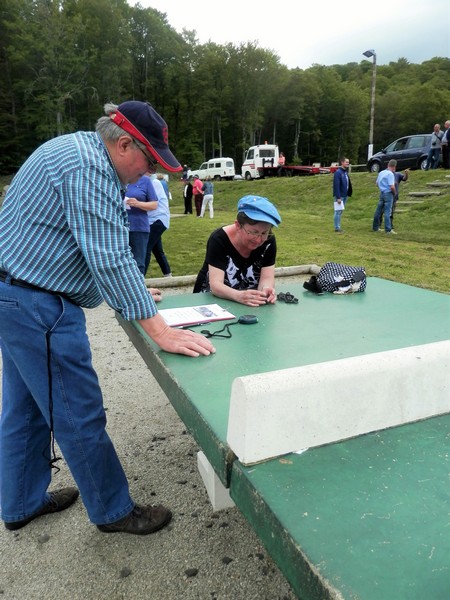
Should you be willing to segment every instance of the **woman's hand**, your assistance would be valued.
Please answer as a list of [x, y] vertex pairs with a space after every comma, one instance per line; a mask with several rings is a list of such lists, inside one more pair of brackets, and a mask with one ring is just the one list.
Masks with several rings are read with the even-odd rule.
[[243, 304], [248, 306], [255, 307], [267, 304], [269, 296], [266, 294], [266, 290], [248, 289], [250, 290], [239, 291], [239, 301]]
[[276, 293], [275, 288], [267, 286], [263, 286], [262, 292], [266, 295], [266, 303], [274, 304], [276, 301]]
[[127, 198], [126, 202], [127, 206], [137, 208], [142, 210], [145, 211], [155, 210], [158, 206], [158, 202], [154, 200], [144, 202], [132, 197], [128, 198]]

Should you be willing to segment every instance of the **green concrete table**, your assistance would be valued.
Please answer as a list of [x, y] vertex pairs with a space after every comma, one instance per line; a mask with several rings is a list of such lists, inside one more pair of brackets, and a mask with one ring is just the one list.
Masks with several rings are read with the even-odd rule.
[[[290, 291], [299, 298], [298, 304], [279, 303], [254, 309], [215, 298], [211, 295], [185, 294], [165, 298], [160, 309], [218, 303], [237, 316], [252, 313], [258, 316], [258, 325], [232, 325], [232, 339], [215, 339], [217, 354], [193, 359], [166, 353], [158, 349], [136, 324], [119, 320], [223, 483], [230, 488], [231, 497], [253, 525], [298, 595], [304, 599], [351, 598], [390, 600], [425, 598], [419, 594], [428, 580], [440, 591], [447, 582], [450, 599], [449, 542], [449, 484], [444, 475], [446, 461], [448, 476], [449, 417], [439, 417], [311, 450], [302, 455], [295, 454], [247, 468], [238, 462], [226, 441], [231, 384], [236, 377], [446, 340], [450, 338], [450, 296], [370, 277], [366, 292], [349, 296], [324, 295], [319, 297], [306, 292], [300, 284], [277, 283], [277, 291]], [[400, 568], [411, 587], [396, 588], [384, 570], [389, 564], [395, 575]], [[418, 520], [424, 523], [423, 537], [430, 544], [419, 548], [415, 546]], [[419, 556], [414, 562], [405, 550], [409, 539]], [[212, 331], [220, 329], [223, 323], [213, 323], [205, 327]], [[409, 591], [391, 595], [384, 593], [389, 588]], [[427, 428], [437, 424], [438, 433], [430, 435]], [[430, 485], [424, 484], [425, 471], [429, 472]], [[443, 532], [438, 539], [433, 523]], [[444, 596], [434, 595], [429, 600], [444, 600]], [[421, 498], [412, 495], [416, 488]], [[442, 551], [447, 552], [444, 565]], [[448, 544], [443, 550], [442, 539]]]
[[450, 415], [445, 415], [310, 450], [300, 455], [292, 454], [251, 467], [244, 468], [238, 461], [234, 462], [230, 486], [231, 497], [250, 523], [298, 595], [303, 600], [353, 599], [370, 600], [448, 600], [450, 596]]

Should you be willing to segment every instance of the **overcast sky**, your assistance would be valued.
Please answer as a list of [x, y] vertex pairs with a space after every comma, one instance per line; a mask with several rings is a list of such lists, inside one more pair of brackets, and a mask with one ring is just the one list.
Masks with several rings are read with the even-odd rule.
[[[196, 31], [199, 43], [214, 42], [221, 45], [231, 42], [236, 45], [248, 42], [257, 42], [260, 47], [271, 50], [280, 57], [281, 63], [291, 68], [306, 69], [314, 64], [331, 65], [362, 61], [364, 50], [375, 49], [378, 64], [387, 64], [402, 57], [413, 63], [420, 63], [436, 56], [450, 57], [450, 10], [448, 0], [347, 0], [343, 2], [327, 0], [311, 1], [300, 0], [292, 1], [257, 0], [253, 2], [238, 0], [140, 0], [141, 6], [154, 8], [167, 15], [168, 23], [181, 34], [183, 28]], [[128, 0], [130, 4], [136, 4], [135, 0]]]

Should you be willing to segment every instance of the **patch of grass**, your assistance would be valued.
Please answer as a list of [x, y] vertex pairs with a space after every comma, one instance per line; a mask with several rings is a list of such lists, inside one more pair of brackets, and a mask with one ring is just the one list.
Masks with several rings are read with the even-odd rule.
[[[384, 232], [372, 233], [372, 221], [379, 194], [375, 183], [376, 175], [368, 173], [355, 173], [351, 175], [354, 192], [342, 217], [343, 235], [335, 234], [333, 225], [332, 175], [285, 178], [272, 178], [250, 181], [216, 182], [214, 192], [215, 219], [210, 220], [208, 216], [198, 220], [194, 215], [176, 217], [184, 212], [181, 182], [172, 180], [171, 227], [163, 236], [163, 243], [174, 275], [196, 274], [203, 263], [207, 239], [212, 230], [235, 220], [237, 202], [243, 195], [252, 194], [265, 196], [277, 206], [283, 221], [276, 231], [278, 249], [277, 266], [288, 266], [314, 263], [320, 265], [330, 260], [365, 267], [368, 274], [446, 293], [450, 293], [450, 188], [441, 189], [441, 195], [420, 198], [424, 203], [411, 205], [399, 205], [394, 221], [398, 235], [386, 236]], [[408, 182], [400, 184], [400, 201], [410, 200], [409, 191], [427, 191], [427, 183], [434, 181], [450, 181], [443, 170], [431, 172], [412, 171]], [[148, 275], [160, 276], [158, 266], [153, 262]]]
[[[364, 266], [369, 276], [376, 276], [438, 291], [450, 293], [450, 188], [441, 189], [441, 196], [423, 197], [423, 204], [397, 205], [406, 212], [397, 212], [394, 221], [398, 235], [392, 236], [372, 232], [372, 221], [378, 197], [374, 173], [355, 173], [351, 175], [354, 192], [342, 217], [343, 235], [335, 234], [333, 227], [332, 175], [285, 178], [272, 178], [250, 181], [214, 182], [214, 219], [210, 220], [208, 215], [199, 220], [193, 215], [184, 216], [183, 183], [173, 178], [170, 184], [172, 194], [171, 209], [172, 216], [170, 229], [163, 235], [163, 244], [174, 275], [196, 275], [204, 261], [207, 238], [214, 229], [233, 222], [235, 218], [237, 202], [243, 196], [249, 194], [265, 196], [277, 206], [283, 221], [276, 231], [278, 249], [277, 266], [290, 266], [314, 263], [320, 265], [330, 260], [347, 264]], [[409, 199], [408, 191], [427, 191], [427, 184], [434, 181], [449, 182], [446, 170], [428, 171], [412, 171], [408, 182], [400, 184], [400, 201]], [[148, 276], [160, 277], [160, 271], [153, 258]], [[0, 177], [0, 190], [11, 181], [9, 177]]]

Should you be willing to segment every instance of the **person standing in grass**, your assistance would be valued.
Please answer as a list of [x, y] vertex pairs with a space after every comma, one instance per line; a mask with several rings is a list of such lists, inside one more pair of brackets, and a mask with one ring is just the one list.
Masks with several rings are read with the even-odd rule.
[[444, 169], [450, 169], [450, 120], [447, 120], [444, 125], [444, 129], [443, 136], [441, 141], [442, 149], [442, 165]]
[[192, 206], [193, 188], [191, 183], [188, 179], [187, 181], [186, 179], [183, 191], [184, 205], [184, 214], [192, 214]]
[[333, 176], [333, 189], [334, 211], [334, 229], [336, 233], [342, 233], [341, 224], [342, 214], [345, 208], [346, 201], [352, 194], [352, 187], [350, 178], [348, 173], [350, 162], [348, 158], [343, 157], [340, 162], [340, 167], [335, 172]]
[[206, 208], [209, 207], [209, 213], [211, 220], [214, 216], [213, 202], [214, 198], [213, 194], [214, 190], [214, 186], [211, 180], [211, 176], [207, 176], [203, 185], [203, 198], [201, 210], [200, 215], [203, 219]]
[[193, 191], [194, 201], [196, 212], [196, 217], [200, 217], [201, 213], [201, 209], [203, 200], [203, 184], [198, 175], [194, 175], [193, 187]]
[[164, 252], [162, 244], [162, 236], [167, 229], [169, 229], [170, 223], [170, 216], [169, 201], [167, 195], [168, 186], [163, 185], [164, 178], [162, 174], [152, 175], [152, 181], [156, 195], [156, 201], [150, 203], [150, 208], [147, 213], [150, 229], [145, 259], [145, 272], [146, 274], [150, 266], [152, 252], [155, 257], [159, 265], [164, 277], [171, 277], [171, 269], [167, 258]]
[[150, 173], [147, 173], [136, 182], [128, 184], [125, 194], [125, 206], [128, 212], [127, 214], [129, 223], [129, 243], [134, 257], [141, 273], [145, 276], [146, 271], [145, 264], [146, 254], [149, 237], [150, 225], [147, 213], [151, 206], [151, 202], [156, 200], [156, 194], [150, 178]]
[[426, 162], [425, 170], [434, 169], [438, 169], [441, 151], [443, 133], [440, 128], [440, 124], [435, 124], [433, 130], [431, 137], [431, 143]]
[[[395, 179], [395, 193], [392, 206], [391, 215], [391, 227], [393, 230], [393, 220], [396, 208], [397, 202], [399, 198], [399, 190], [401, 182], [405, 182], [409, 179], [409, 175], [410, 169], [405, 169], [404, 173], [395, 171], [394, 175]], [[380, 229], [382, 224], [383, 219], [383, 215], [381, 212], [380, 219]]]
[[381, 221], [381, 216], [384, 212], [385, 230], [386, 234], [395, 234], [396, 232], [392, 229], [391, 216], [393, 201], [396, 194], [395, 177], [395, 173], [397, 161], [391, 158], [387, 168], [379, 173], [376, 182], [376, 184], [380, 191], [379, 201], [375, 211], [372, 228], [374, 232], [381, 231], [380, 227]]

